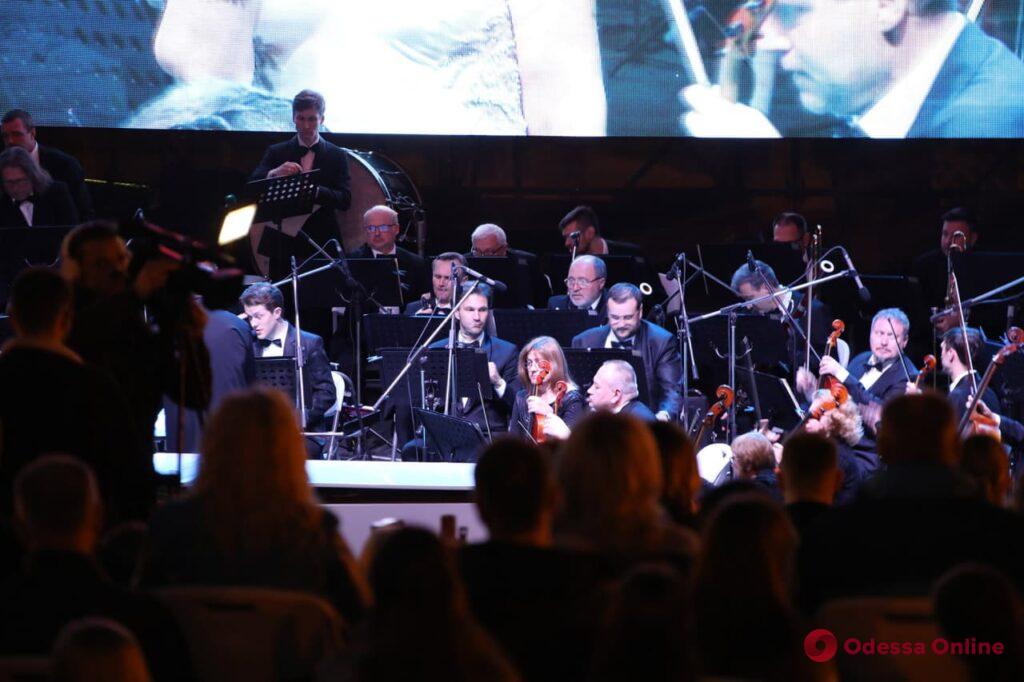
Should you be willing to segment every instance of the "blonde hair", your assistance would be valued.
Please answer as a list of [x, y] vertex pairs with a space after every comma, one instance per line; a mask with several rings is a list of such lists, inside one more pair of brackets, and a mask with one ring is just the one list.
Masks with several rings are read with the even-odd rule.
[[557, 340], [549, 336], [539, 336], [526, 343], [520, 353], [518, 363], [518, 373], [521, 384], [528, 392], [532, 386], [526, 366], [528, 355], [532, 352], [536, 352], [545, 360], [551, 363], [551, 370], [544, 385], [549, 386], [560, 380], [566, 381], [569, 385], [570, 390], [574, 390], [578, 387], [569, 374], [563, 350]]
[[[863, 436], [863, 425], [859, 409], [853, 400], [848, 400], [834, 409], [826, 411], [819, 420], [824, 427], [826, 434], [844, 442], [850, 446], [856, 445]], [[818, 391], [813, 398], [829, 397], [828, 391]]]
[[302, 435], [292, 405], [280, 391], [269, 389], [253, 389], [228, 395], [214, 413], [204, 433], [201, 450], [200, 468], [194, 491], [206, 510], [205, 522], [218, 546], [228, 555], [307, 544], [317, 537], [323, 513], [315, 502], [305, 469], [306, 453]]
[[750, 432], [739, 436], [733, 440], [731, 447], [733, 455], [734, 470], [742, 477], [752, 477], [759, 471], [766, 469], [774, 469], [776, 463], [771, 442], [762, 434], [758, 432]]
[[597, 548], [620, 550], [651, 548], [659, 538], [661, 513], [659, 502], [663, 485], [663, 473], [656, 443], [649, 429], [640, 421], [627, 416], [601, 412], [588, 417], [574, 427], [562, 450], [559, 472], [563, 495], [561, 530]]

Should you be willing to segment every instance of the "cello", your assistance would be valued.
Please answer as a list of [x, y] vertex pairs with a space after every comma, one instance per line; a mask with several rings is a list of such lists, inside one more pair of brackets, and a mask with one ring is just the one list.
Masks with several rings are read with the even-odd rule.
[[977, 404], [989, 386], [997, 369], [1004, 364], [1008, 356], [1019, 351], [1024, 345], [1024, 330], [1017, 327], [1011, 327], [1006, 334], [1007, 342], [993, 357], [987, 368], [984, 376], [974, 392], [958, 427], [958, 433], [963, 437], [969, 436], [968, 424], [974, 425], [995, 426], [993, 421], [977, 412]]
[[[713, 484], [731, 460], [732, 456], [731, 446], [725, 443], [713, 443], [701, 448], [697, 452], [696, 457], [699, 475], [705, 480]], [[717, 401], [710, 406], [703, 419], [693, 441], [695, 447], [699, 447], [702, 439], [707, 430], [714, 427], [717, 421], [727, 414], [733, 404], [735, 396], [733, 389], [727, 385], [720, 385], [716, 390]]]

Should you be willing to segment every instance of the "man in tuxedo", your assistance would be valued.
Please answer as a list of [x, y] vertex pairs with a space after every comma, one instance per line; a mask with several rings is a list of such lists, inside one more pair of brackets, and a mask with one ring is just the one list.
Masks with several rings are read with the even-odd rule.
[[[320, 244], [340, 236], [334, 211], [348, 209], [351, 203], [350, 178], [345, 150], [322, 138], [320, 132], [324, 117], [325, 101], [320, 94], [311, 90], [303, 90], [293, 98], [292, 112], [296, 135], [287, 141], [271, 145], [250, 177], [250, 181], [291, 176], [319, 169], [315, 201], [317, 208], [302, 227], [307, 235]], [[290, 238], [279, 236], [289, 242], [286, 255], [311, 253], [304, 240], [296, 242]], [[275, 263], [275, 270], [286, 266], [280, 263]]]
[[591, 311], [602, 321], [607, 320], [607, 299], [605, 287], [607, 276], [607, 271], [604, 261], [596, 256], [584, 255], [578, 257], [571, 263], [566, 280], [567, 294], [552, 296], [548, 301], [547, 309], [579, 309]]
[[463, 255], [455, 252], [446, 252], [435, 257], [432, 263], [432, 293], [423, 295], [420, 299], [409, 302], [404, 311], [406, 315], [422, 315], [447, 314], [451, 310], [453, 303], [453, 294], [460, 277], [456, 266], [466, 266], [466, 261]]
[[[971, 211], [964, 207], [956, 207], [943, 214], [941, 218], [940, 239], [938, 248], [930, 250], [919, 256], [912, 262], [912, 272], [920, 284], [922, 301], [925, 308], [924, 313], [944, 308], [949, 285], [950, 252], [965, 253], [974, 249], [980, 234], [978, 222]], [[959, 313], [954, 313], [937, 318], [933, 324], [936, 335], [940, 336], [950, 329], [960, 325]], [[930, 334], [919, 341], [931, 342], [932, 338]]]
[[65, 452], [90, 464], [96, 474], [111, 517], [118, 520], [133, 515], [132, 502], [137, 490], [145, 487], [151, 465], [148, 451], [140, 450], [128, 404], [121, 389], [106, 372], [87, 364], [64, 344], [73, 319], [71, 286], [57, 272], [43, 268], [30, 268], [20, 274], [13, 285], [9, 308], [15, 336], [0, 352], [0, 384], [8, 389], [0, 392], [0, 513], [11, 511], [11, 485], [21, 467], [48, 452]]
[[[956, 327], [944, 333], [940, 346], [942, 371], [950, 378], [948, 398], [959, 423], [967, 409], [967, 404], [974, 392], [974, 384], [981, 381], [977, 366], [973, 372], [974, 382], [971, 379], [972, 372], [968, 363], [968, 352], [974, 364], [979, 362], [979, 354], [982, 349], [983, 341], [981, 333], [977, 329], [966, 327], [966, 341], [963, 328]], [[988, 387], [981, 398], [990, 410], [997, 413], [1002, 412], [1000, 400], [992, 389]]]
[[20, 147], [11, 147], [0, 153], [0, 167], [4, 196], [0, 203], [0, 226], [19, 227], [70, 225], [78, 222], [78, 214], [67, 187], [63, 182], [54, 180], [34, 162], [28, 152]]
[[40, 167], [49, 173], [52, 178], [65, 184], [76, 206], [80, 219], [91, 219], [94, 215], [92, 201], [86, 185], [84, 171], [77, 159], [55, 148], [41, 145], [37, 142], [35, 126], [31, 114], [23, 109], [12, 109], [4, 114], [0, 122], [0, 130], [5, 148], [19, 147], [25, 150]]
[[601, 236], [597, 214], [591, 206], [581, 205], [574, 208], [562, 218], [558, 225], [565, 242], [566, 249], [571, 253], [575, 245], [577, 255], [623, 255], [644, 257], [645, 255], [639, 246], [628, 242], [612, 241]]
[[[255, 338], [253, 347], [256, 358], [287, 357], [297, 357], [296, 330], [288, 321], [282, 318], [284, 299], [280, 290], [271, 284], [259, 283], [250, 286], [242, 293], [240, 300], [251, 325]], [[323, 341], [319, 336], [303, 331], [301, 335], [303, 362], [302, 368], [306, 411], [306, 431], [326, 431], [325, 412], [335, 404], [337, 395]], [[309, 437], [305, 441], [310, 458], [320, 457], [324, 439]]]
[[653, 412], [644, 404], [637, 399], [639, 394], [635, 370], [628, 362], [621, 360], [609, 360], [602, 364], [593, 377], [593, 381], [587, 392], [589, 405], [593, 411], [606, 410], [615, 413], [628, 414], [644, 421], [653, 422], [656, 418]]
[[542, 271], [539, 260], [535, 254], [525, 251], [509, 247], [506, 234], [503, 228], [493, 223], [485, 223], [476, 227], [471, 235], [471, 251], [464, 255], [468, 257], [496, 257], [500, 258], [511, 257], [525, 263], [529, 271], [530, 282], [533, 295], [534, 304], [541, 308], [551, 295], [551, 283], [548, 277]]
[[402, 293], [405, 300], [413, 301], [432, 289], [427, 280], [427, 270], [425, 261], [419, 255], [400, 247], [396, 243], [400, 230], [398, 213], [386, 205], [377, 205], [366, 211], [363, 217], [363, 225], [367, 242], [348, 255], [354, 258], [390, 258], [396, 261], [402, 285]]
[[572, 339], [572, 348], [621, 348], [641, 351], [648, 385], [652, 393], [651, 400], [657, 407], [656, 418], [665, 422], [678, 414], [682, 403], [679, 387], [680, 379], [680, 359], [674, 336], [666, 330], [643, 319], [642, 294], [636, 285], [628, 283], [617, 283], [608, 292], [608, 324], [583, 331]]

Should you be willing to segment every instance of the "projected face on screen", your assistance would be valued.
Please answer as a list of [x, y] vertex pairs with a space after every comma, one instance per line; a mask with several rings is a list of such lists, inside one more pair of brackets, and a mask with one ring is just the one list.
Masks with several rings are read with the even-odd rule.
[[[1024, 19], [1013, 2], [987, 2], [978, 21], [956, 10], [965, 0], [777, 0], [770, 6], [738, 0], [558, 0], [449, 0], [439, 3], [407, 0], [82, 0], [72, 3], [25, 0], [7, 4], [0, 30], [0, 56], [10, 88], [0, 87], [0, 107], [28, 109], [40, 125], [184, 129], [295, 131], [290, 99], [304, 88], [322, 92], [328, 104], [322, 125], [327, 132], [369, 134], [776, 137], [1024, 137]], [[760, 15], [748, 45], [728, 69], [724, 62], [739, 12]], [[635, 30], [636, 6], [658, 31]], [[676, 45], [661, 36], [693, 36]]]

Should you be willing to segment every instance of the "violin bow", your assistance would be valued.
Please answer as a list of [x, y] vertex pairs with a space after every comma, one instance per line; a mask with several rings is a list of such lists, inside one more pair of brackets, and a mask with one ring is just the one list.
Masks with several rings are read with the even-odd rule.
[[912, 381], [909, 374], [902, 349], [900, 345], [898, 336], [895, 331], [891, 318], [885, 318], [892, 332], [897, 349], [898, 350], [899, 360], [907, 381], [909, 383]]
[[670, 18], [674, 26], [673, 34], [684, 62], [688, 67], [696, 84], [707, 86], [711, 84], [699, 48], [688, 13], [682, 0], [662, 0], [663, 8]]

